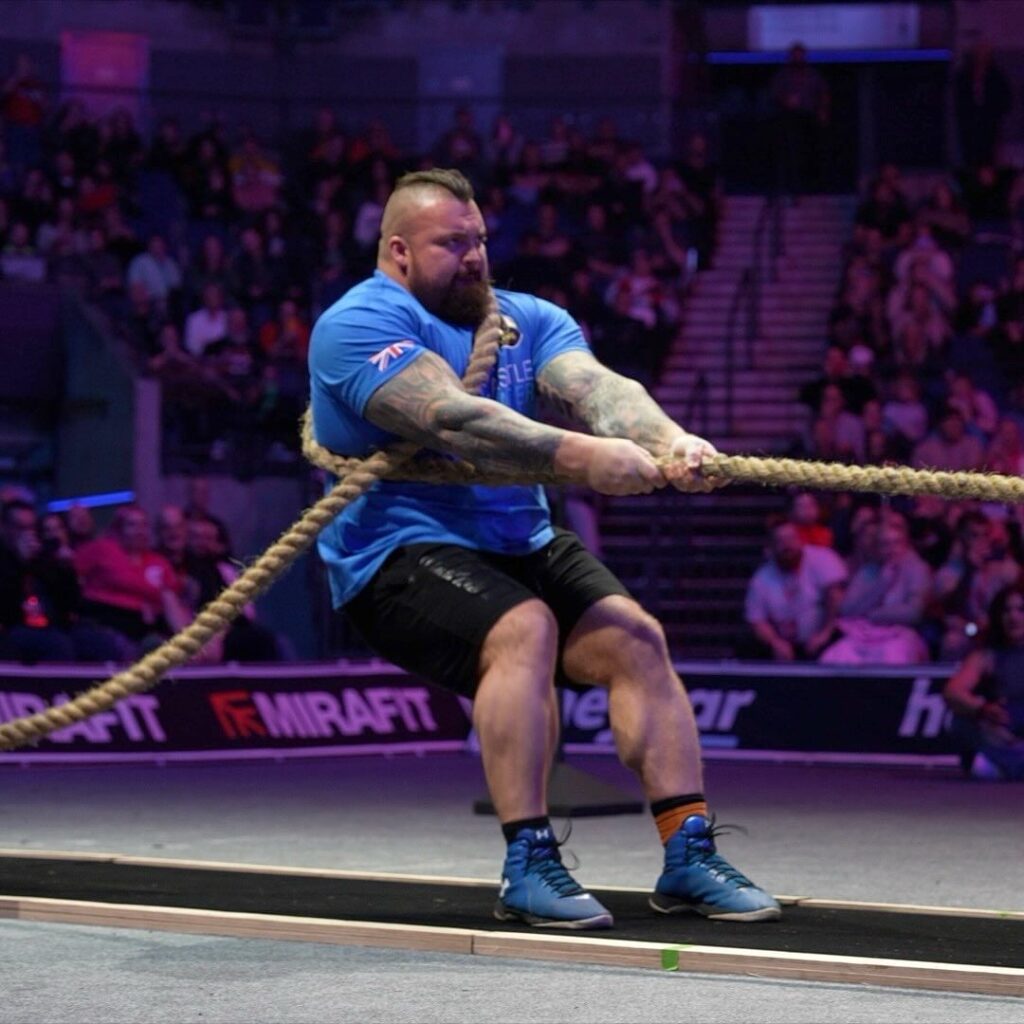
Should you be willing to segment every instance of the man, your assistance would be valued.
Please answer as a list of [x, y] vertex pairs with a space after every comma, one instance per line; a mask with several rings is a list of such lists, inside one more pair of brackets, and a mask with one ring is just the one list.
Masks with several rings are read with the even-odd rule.
[[[711, 917], [750, 921], [779, 917], [779, 904], [719, 857], [704, 795], [697, 730], [689, 701], [671, 663], [663, 632], [573, 534], [553, 530], [541, 487], [448, 486], [385, 482], [354, 502], [324, 531], [320, 543], [334, 597], [381, 656], [474, 699], [473, 716], [490, 793], [508, 844], [496, 916], [541, 926], [573, 929], [609, 927], [613, 917], [564, 869], [547, 815], [546, 790], [558, 732], [555, 680], [607, 687], [612, 727], [621, 759], [638, 774], [666, 847], [666, 866], [650, 902], [664, 914], [694, 910]], [[523, 293], [493, 292], [502, 314], [515, 323], [515, 342], [502, 348], [482, 398], [460, 386], [476, 328], [491, 304], [484, 223], [469, 182], [457, 171], [431, 169], [400, 178], [384, 210], [376, 273], [326, 311], [314, 327], [309, 355], [315, 438], [331, 450], [359, 456], [403, 438], [467, 460], [485, 472], [514, 468], [560, 477], [607, 494], [647, 493], [671, 483], [684, 486], [714, 448], [672, 422], [639, 385], [601, 366], [590, 354], [577, 324], [562, 309]], [[586, 435], [543, 424], [530, 417], [538, 397], [550, 400], [593, 432]], [[654, 458], [674, 456], [663, 469]]]
[[70, 632], [72, 621], [80, 599], [78, 582], [72, 566], [48, 556], [40, 539], [36, 511], [27, 501], [15, 499], [4, 502], [0, 510], [0, 660], [74, 662], [76, 651]]
[[769, 523], [769, 557], [753, 575], [748, 585], [745, 606], [745, 617], [757, 639], [775, 660], [785, 662], [816, 658], [832, 638], [847, 576], [847, 570], [838, 554], [830, 549], [803, 542], [796, 524], [785, 518]]
[[824, 134], [830, 119], [831, 100], [829, 87], [820, 73], [808, 63], [806, 48], [800, 43], [794, 43], [789, 50], [786, 63], [775, 73], [770, 84], [770, 95], [778, 122], [776, 145], [777, 149], [779, 185], [785, 194], [798, 195], [819, 188]]

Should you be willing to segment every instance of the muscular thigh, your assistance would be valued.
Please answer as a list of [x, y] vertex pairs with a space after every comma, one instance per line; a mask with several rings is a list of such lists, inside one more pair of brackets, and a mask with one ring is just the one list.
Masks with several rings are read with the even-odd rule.
[[562, 660], [563, 673], [573, 682], [579, 685], [609, 686], [614, 679], [632, 677], [639, 679], [663, 676], [669, 663], [669, 656], [662, 628], [657, 621], [630, 597], [611, 595], [592, 606], [581, 618], [565, 642]]

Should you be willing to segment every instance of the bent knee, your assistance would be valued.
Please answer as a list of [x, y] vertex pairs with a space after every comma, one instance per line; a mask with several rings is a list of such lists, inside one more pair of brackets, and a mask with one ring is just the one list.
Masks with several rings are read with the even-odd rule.
[[579, 632], [572, 637], [567, 648], [567, 660], [571, 661], [574, 677], [586, 677], [606, 686], [613, 678], [627, 676], [664, 676], [669, 666], [669, 654], [665, 633], [659, 621], [647, 612], [634, 599], [615, 596], [608, 598], [592, 609], [579, 625]]
[[481, 650], [481, 667], [484, 671], [498, 660], [527, 661], [553, 667], [558, 647], [558, 624], [551, 610], [542, 601], [536, 599], [526, 601], [514, 607], [501, 616], [488, 633]]

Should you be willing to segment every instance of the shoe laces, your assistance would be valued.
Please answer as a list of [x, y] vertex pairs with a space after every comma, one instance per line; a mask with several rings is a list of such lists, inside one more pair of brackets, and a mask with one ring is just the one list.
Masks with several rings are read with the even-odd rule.
[[697, 837], [688, 837], [685, 846], [687, 861], [697, 861], [714, 870], [723, 882], [734, 883], [738, 886], [754, 886], [751, 881], [717, 852], [714, 840], [720, 835], [738, 832], [747, 835], [749, 830], [740, 825], [728, 823], [719, 824], [713, 814], [708, 819], [708, 826], [703, 836]]
[[[529, 869], [537, 875], [559, 896], [571, 896], [586, 892], [572, 876], [562, 859], [561, 849], [571, 836], [572, 822], [568, 821], [563, 835], [550, 843], [530, 845], [528, 856]], [[573, 868], [578, 867], [578, 860], [572, 850], [566, 850], [573, 862]]]

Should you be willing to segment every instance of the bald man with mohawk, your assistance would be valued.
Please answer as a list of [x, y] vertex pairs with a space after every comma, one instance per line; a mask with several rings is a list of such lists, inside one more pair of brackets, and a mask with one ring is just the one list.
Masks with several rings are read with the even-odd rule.
[[[495, 916], [544, 928], [587, 929], [612, 927], [612, 916], [564, 867], [548, 814], [545, 796], [558, 730], [556, 684], [607, 688], [611, 726], [620, 758], [640, 779], [665, 849], [665, 866], [649, 902], [660, 913], [696, 912], [717, 920], [762, 921], [780, 917], [779, 904], [716, 852], [714, 823], [705, 799], [698, 733], [688, 695], [672, 664], [663, 629], [572, 533], [554, 527], [542, 486], [486, 486], [382, 481], [344, 510], [321, 535], [318, 548], [328, 570], [333, 599], [382, 658], [471, 699], [489, 789], [507, 845]], [[435, 169], [408, 174], [397, 182], [384, 210], [376, 272], [320, 315], [310, 346], [311, 400], [315, 440], [333, 451], [359, 457], [402, 440], [468, 461], [484, 472], [526, 469], [538, 482], [558, 477], [609, 495], [645, 494], [667, 486], [689, 487], [715, 447], [671, 420], [639, 383], [616, 374], [594, 359], [578, 324], [559, 307], [530, 295], [491, 288], [485, 225], [469, 182], [456, 170]], [[511, 334], [481, 394], [469, 394], [461, 385], [477, 329], [491, 309], [495, 302]], [[568, 431], [537, 421], [537, 403], [546, 401], [582, 428]]]

